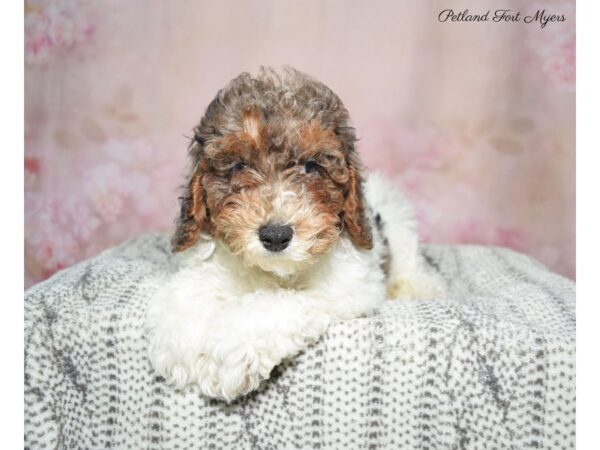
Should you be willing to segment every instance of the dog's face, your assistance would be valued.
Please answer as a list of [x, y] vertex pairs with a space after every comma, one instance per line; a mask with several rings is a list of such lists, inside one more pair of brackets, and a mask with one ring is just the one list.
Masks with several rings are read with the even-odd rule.
[[371, 230], [364, 214], [359, 165], [354, 148], [354, 131], [348, 124], [348, 113], [334, 93], [320, 83], [294, 71], [289, 71], [284, 80], [269, 72], [262, 72], [257, 79], [244, 74], [232, 81], [209, 106], [201, 124], [195, 130], [196, 139], [191, 149], [194, 166], [186, 194], [182, 200], [182, 209], [173, 243], [175, 251], [185, 250], [196, 242], [201, 231], [221, 241], [245, 263], [282, 276], [289, 275], [306, 267], [332, 248], [343, 232], [347, 232], [355, 245], [364, 248], [372, 248]]

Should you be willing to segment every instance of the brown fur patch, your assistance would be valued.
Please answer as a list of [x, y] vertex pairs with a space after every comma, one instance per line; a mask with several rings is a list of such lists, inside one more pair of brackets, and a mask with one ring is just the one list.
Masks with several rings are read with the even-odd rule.
[[348, 174], [346, 157], [343, 151], [341, 142], [332, 130], [322, 128], [319, 123], [314, 120], [299, 130], [299, 146], [301, 150], [301, 160], [305, 161], [314, 160], [327, 171], [328, 176], [337, 184], [342, 185], [348, 183]]
[[343, 156], [340, 150], [340, 142], [333, 130], [324, 128], [317, 121], [313, 120], [306, 125], [301, 127], [298, 134], [298, 145], [304, 152], [303, 156], [308, 157], [314, 157], [322, 154], [334, 156]]

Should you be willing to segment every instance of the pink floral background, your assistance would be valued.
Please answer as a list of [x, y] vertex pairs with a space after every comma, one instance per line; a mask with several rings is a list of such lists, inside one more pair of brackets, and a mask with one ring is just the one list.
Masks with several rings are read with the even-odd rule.
[[[269, 0], [250, 2], [224, 1], [76, 0], [25, 0], [25, 263], [26, 287], [40, 281], [59, 270], [143, 232], [170, 230], [177, 211], [178, 186], [184, 181], [187, 137], [217, 90], [242, 71], [256, 71], [259, 65], [291, 65], [321, 79], [340, 95], [353, 116], [363, 160], [370, 169], [386, 173], [415, 201], [423, 239], [429, 242], [490, 244], [510, 247], [533, 256], [561, 274], [575, 278], [575, 3], [571, 1], [474, 1], [434, 2], [386, 0], [375, 2], [336, 0], [289, 2]], [[477, 13], [503, 8], [530, 14], [541, 8], [550, 14], [564, 14], [566, 20], [540, 27], [539, 23], [440, 23], [436, 18], [445, 7]]]

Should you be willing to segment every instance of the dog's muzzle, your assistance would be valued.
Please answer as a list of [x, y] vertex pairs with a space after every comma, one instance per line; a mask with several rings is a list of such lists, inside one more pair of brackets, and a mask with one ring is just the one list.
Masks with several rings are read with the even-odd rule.
[[264, 247], [269, 251], [278, 252], [283, 250], [288, 246], [292, 239], [293, 235], [293, 230], [290, 226], [280, 225], [267, 225], [259, 228], [259, 238]]

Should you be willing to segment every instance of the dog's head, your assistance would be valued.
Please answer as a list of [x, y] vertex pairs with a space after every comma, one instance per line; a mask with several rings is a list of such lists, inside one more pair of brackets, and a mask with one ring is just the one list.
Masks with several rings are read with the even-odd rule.
[[372, 237], [363, 202], [361, 168], [355, 148], [355, 133], [349, 122], [349, 114], [336, 94], [320, 82], [289, 68], [281, 75], [264, 68], [255, 78], [244, 72], [228, 84], [209, 105], [195, 133], [195, 138], [190, 148], [193, 167], [186, 190], [181, 202], [181, 211], [173, 241], [173, 251], [186, 250], [198, 240], [201, 232], [221, 241], [246, 263], [280, 275], [290, 274], [305, 267], [332, 248], [342, 233], [347, 233], [356, 246], [367, 249], [372, 248]]

